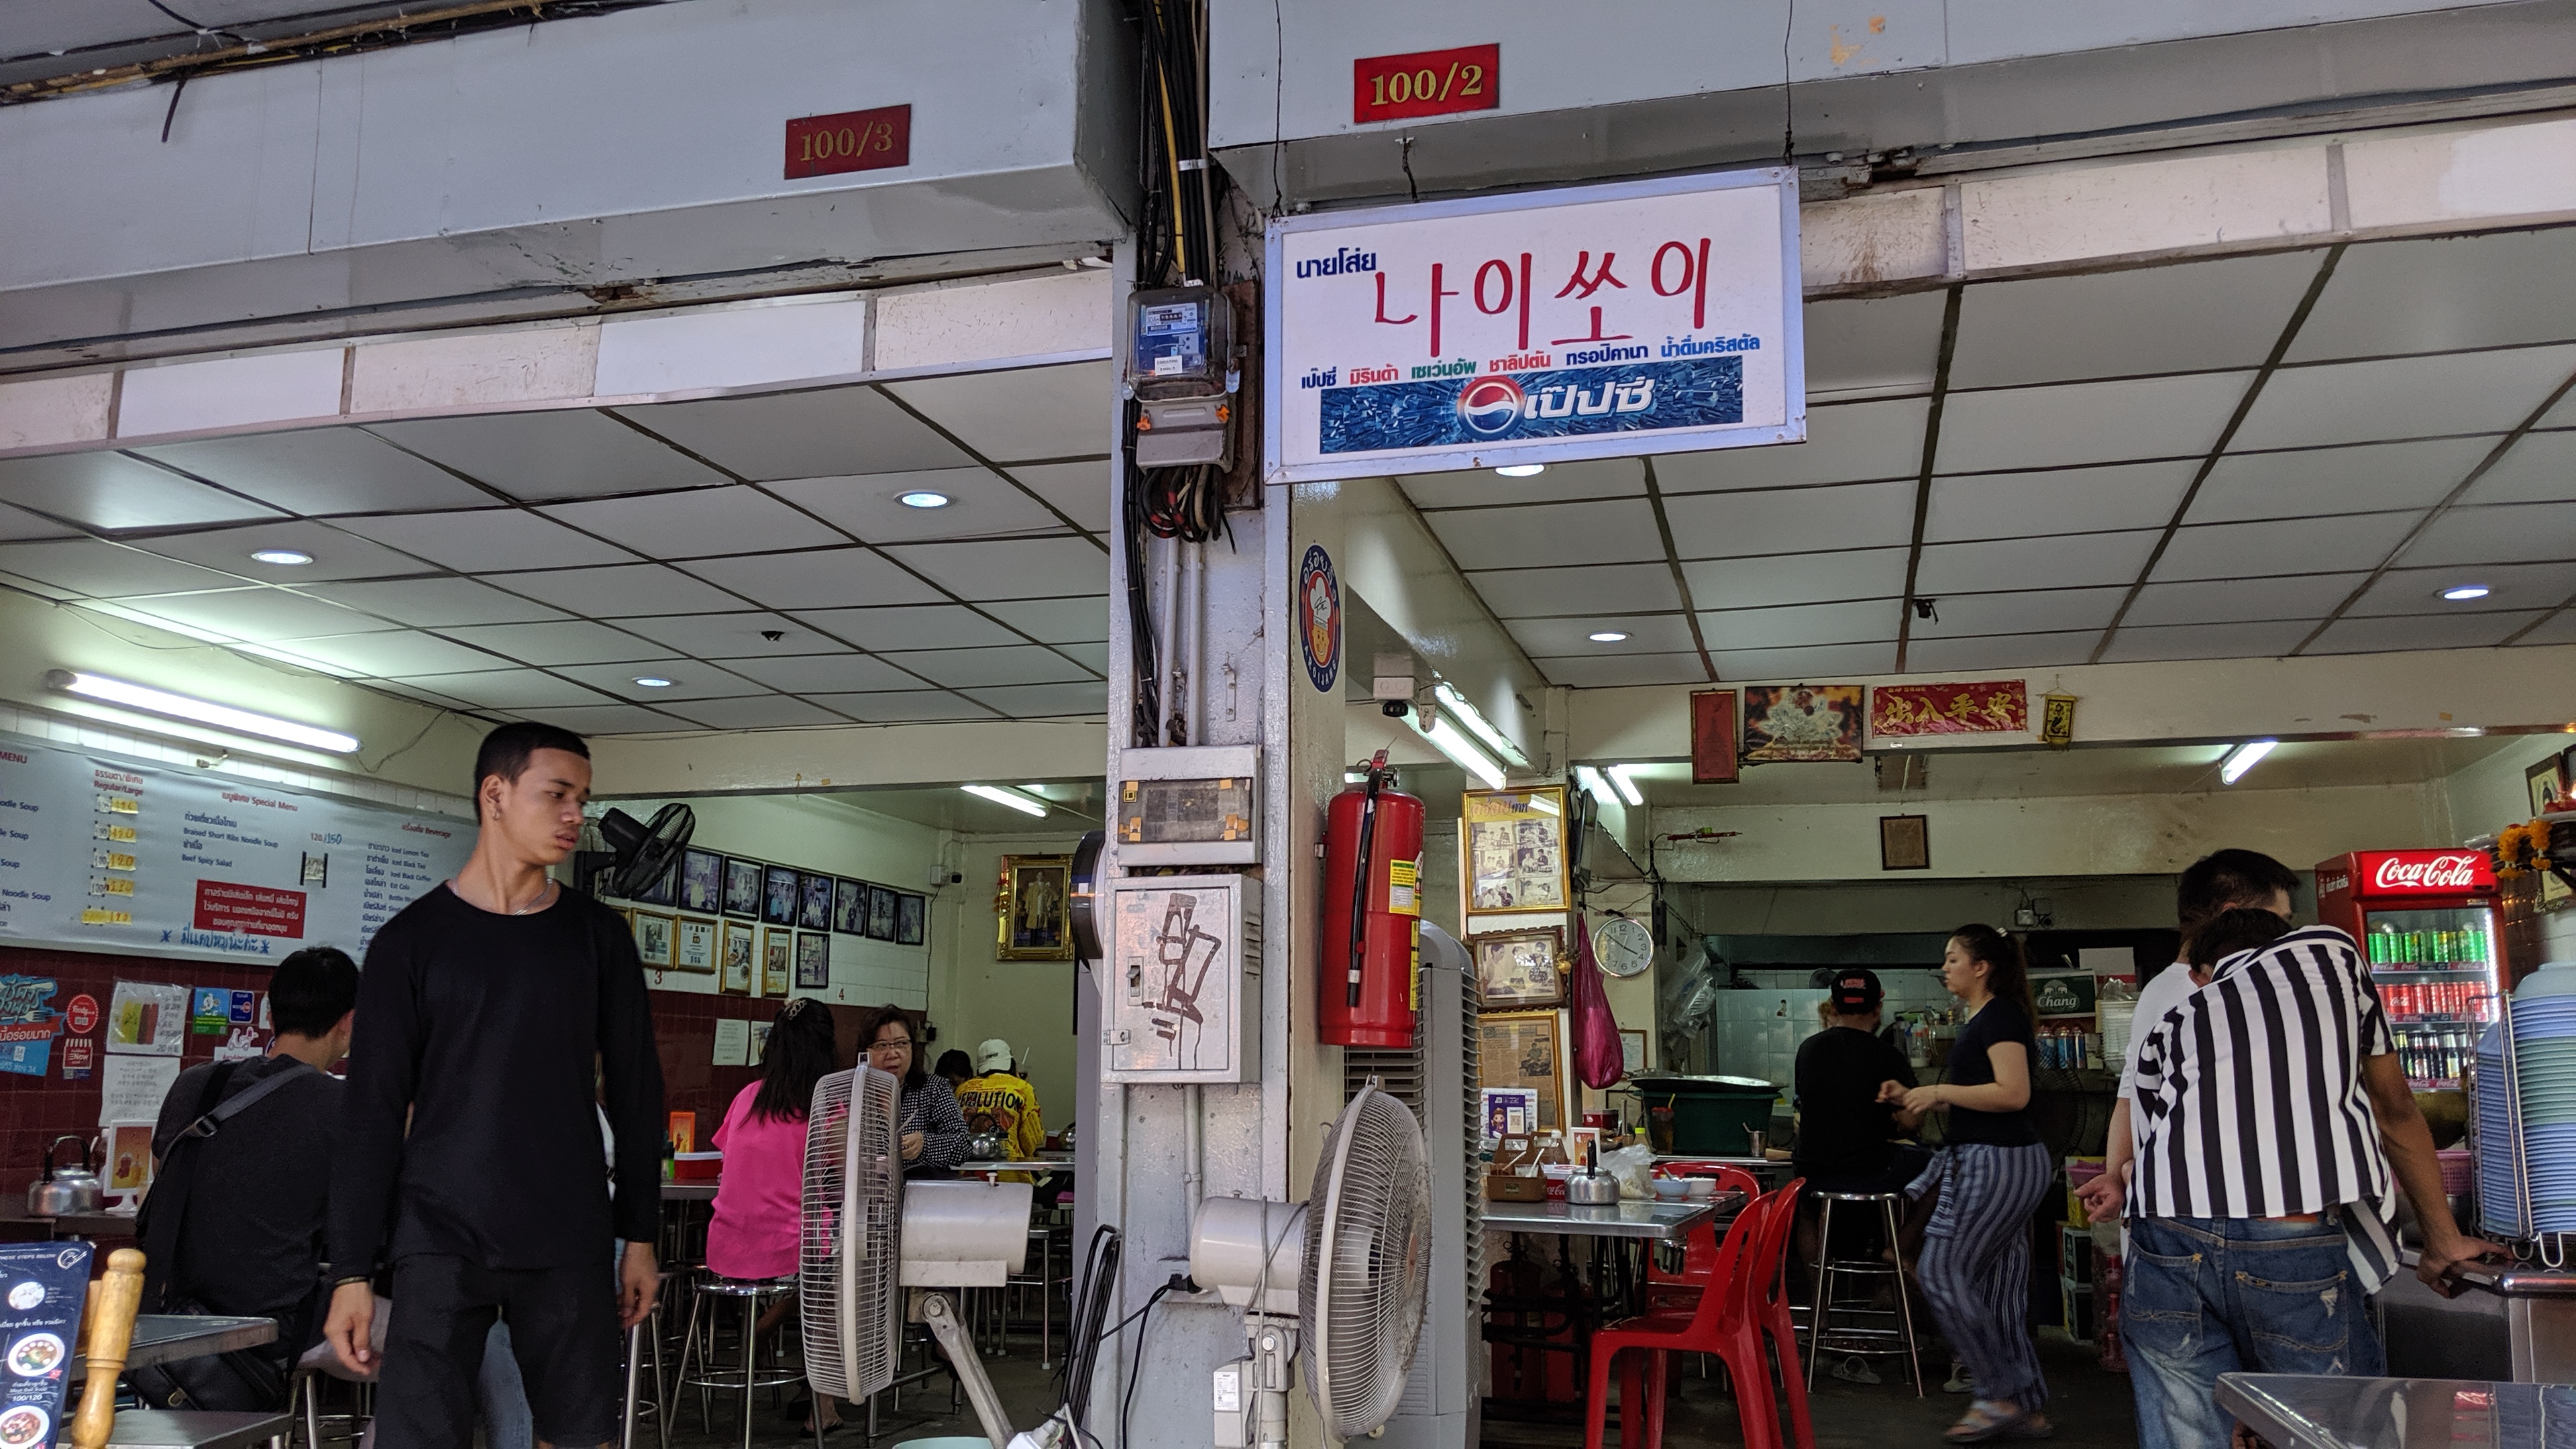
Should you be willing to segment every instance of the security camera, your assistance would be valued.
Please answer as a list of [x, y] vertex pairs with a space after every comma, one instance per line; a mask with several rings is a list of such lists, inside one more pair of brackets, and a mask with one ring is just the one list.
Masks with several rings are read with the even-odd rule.
[[1402, 719], [1411, 712], [1412, 706], [1410, 699], [1388, 699], [1379, 701], [1382, 714], [1391, 719]]

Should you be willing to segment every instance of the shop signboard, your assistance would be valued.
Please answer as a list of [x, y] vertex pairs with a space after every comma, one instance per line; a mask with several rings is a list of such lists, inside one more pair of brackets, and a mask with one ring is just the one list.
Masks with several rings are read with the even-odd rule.
[[1268, 228], [1265, 476], [1275, 483], [1505, 466], [1803, 441], [1805, 408], [1795, 172], [1767, 169], [1278, 218]]

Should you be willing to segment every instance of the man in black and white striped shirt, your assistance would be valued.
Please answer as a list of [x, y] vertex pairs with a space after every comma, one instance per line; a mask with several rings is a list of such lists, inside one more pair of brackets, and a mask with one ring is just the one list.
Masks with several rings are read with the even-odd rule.
[[[2396, 1271], [2393, 1187], [2423, 1206], [2421, 1277], [2438, 1288], [2451, 1265], [2501, 1250], [2459, 1233], [2447, 1208], [2432, 1140], [2399, 1064], [2389, 1023], [2355, 942], [2335, 927], [2309, 926], [2213, 963], [2212, 980], [2145, 1030], [2136, 1073], [2139, 1137], [2122, 1316], [2124, 1345], [2159, 1392], [2174, 1449], [2223, 1449], [2231, 1429], [2213, 1396], [2218, 1375], [2231, 1371], [2376, 1375], [2385, 1357], [2363, 1305]], [[2260, 941], [2281, 931], [2276, 917], [2231, 910], [2209, 927], [2222, 932], [2243, 914]]]

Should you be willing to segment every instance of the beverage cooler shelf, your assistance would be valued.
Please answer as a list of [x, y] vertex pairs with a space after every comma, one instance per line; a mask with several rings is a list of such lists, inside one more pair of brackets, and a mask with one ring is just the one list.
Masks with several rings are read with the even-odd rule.
[[2399, 967], [2376, 966], [2372, 972], [2373, 978], [2385, 982], [2415, 982], [2465, 979], [2484, 982], [2488, 977], [2489, 967], [2485, 962], [2466, 961], [2457, 963], [2414, 965]]

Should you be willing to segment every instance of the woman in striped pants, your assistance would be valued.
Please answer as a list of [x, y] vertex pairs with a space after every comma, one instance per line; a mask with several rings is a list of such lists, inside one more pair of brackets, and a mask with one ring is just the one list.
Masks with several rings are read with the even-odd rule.
[[1909, 1191], [1916, 1196], [1937, 1184], [1940, 1195], [1917, 1266], [1917, 1276], [1942, 1331], [1971, 1372], [1977, 1395], [1966, 1415], [1945, 1435], [1951, 1443], [2046, 1438], [2054, 1431], [2040, 1411], [2048, 1393], [2028, 1324], [2029, 1220], [2055, 1178], [2052, 1158], [2027, 1119], [2035, 1012], [2018, 944], [1982, 924], [1963, 926], [1948, 941], [1942, 970], [1946, 987], [1963, 1001], [1969, 1015], [1954, 1043], [1944, 1081], [1909, 1090], [1892, 1081], [1882, 1085], [1881, 1100], [1900, 1104], [1905, 1117], [1946, 1112], [1944, 1153]]

